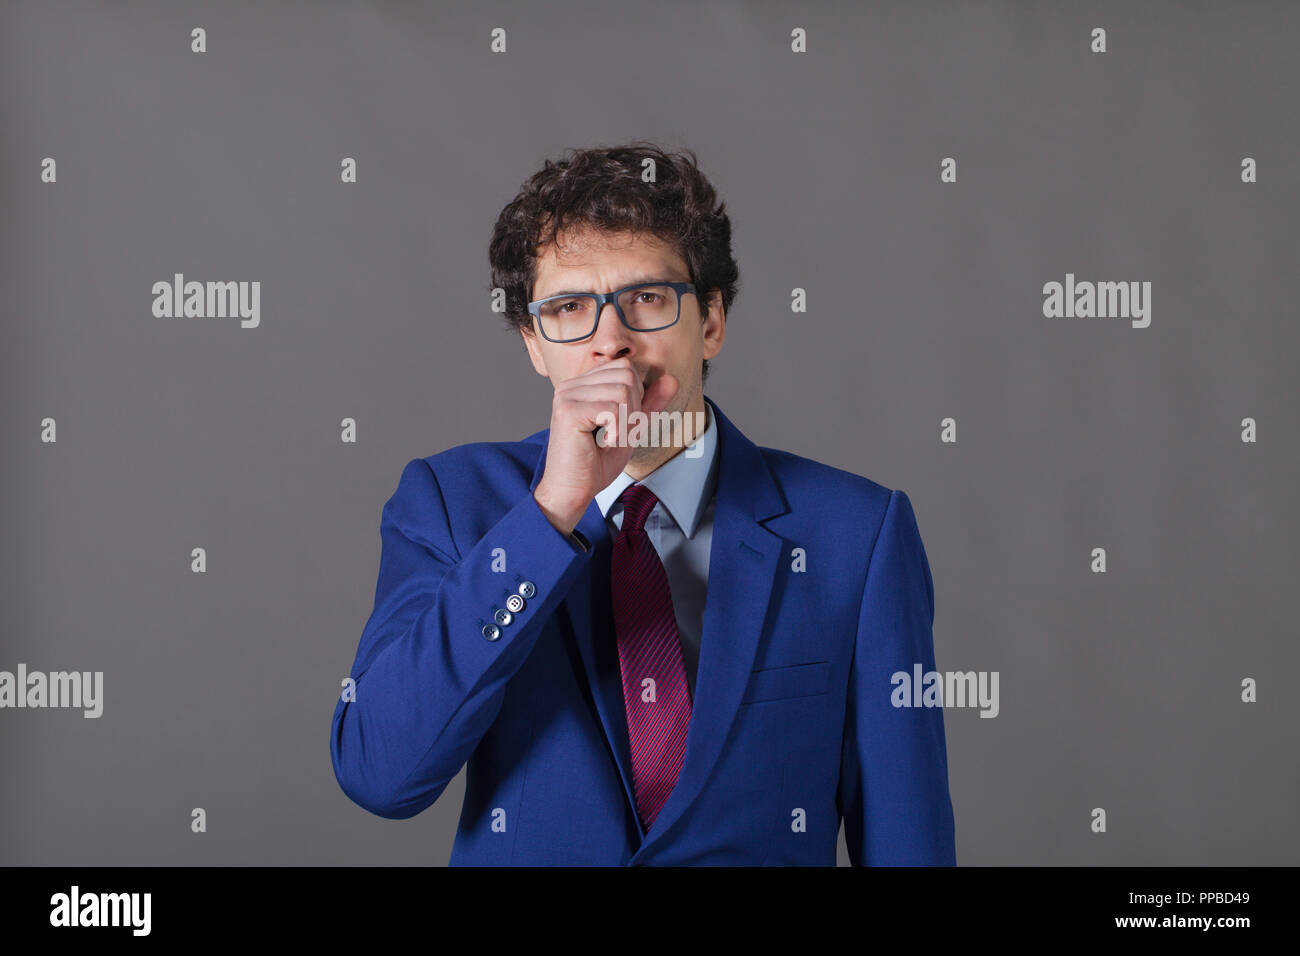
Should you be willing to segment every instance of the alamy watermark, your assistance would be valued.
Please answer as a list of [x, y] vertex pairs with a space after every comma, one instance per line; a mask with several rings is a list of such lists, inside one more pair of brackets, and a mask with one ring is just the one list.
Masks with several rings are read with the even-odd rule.
[[52, 672], [28, 671], [25, 663], [18, 663], [16, 673], [0, 670], [0, 708], [84, 708], [84, 718], [97, 718], [102, 715], [103, 705], [102, 689], [103, 672], [56, 671]]
[[950, 672], [924, 671], [921, 663], [915, 663], [911, 674], [900, 670], [891, 675], [891, 684], [895, 685], [891, 695], [891, 703], [895, 708], [910, 707], [980, 707], [980, 718], [995, 718], [999, 713], [998, 694], [999, 672]]
[[148, 936], [151, 930], [151, 893], [82, 893], [77, 885], [73, 885], [68, 893], [56, 893], [51, 898], [50, 925], [56, 927], [131, 927], [134, 936]]
[[[602, 447], [624, 446], [637, 447], [686, 447], [683, 453], [686, 458], [699, 458], [703, 453], [703, 447], [697, 439], [704, 433], [707, 417], [703, 410], [692, 413], [658, 411], [648, 413], [638, 410], [629, 413], [625, 404], [620, 404], [617, 420], [612, 412], [601, 412], [596, 419], [600, 426], [596, 431], [596, 443]], [[608, 428], [615, 426], [615, 440], [610, 442]]]
[[1151, 281], [1076, 281], [1074, 273], [1067, 273], [1065, 283], [1050, 281], [1044, 284], [1042, 291], [1044, 296], [1043, 315], [1049, 318], [1128, 318], [1133, 328], [1147, 328], [1151, 322]]
[[260, 281], [185, 281], [183, 273], [175, 273], [171, 283], [163, 280], [154, 283], [151, 291], [155, 297], [152, 308], [153, 316], [161, 318], [215, 318], [240, 317], [242, 328], [256, 328], [260, 323]]

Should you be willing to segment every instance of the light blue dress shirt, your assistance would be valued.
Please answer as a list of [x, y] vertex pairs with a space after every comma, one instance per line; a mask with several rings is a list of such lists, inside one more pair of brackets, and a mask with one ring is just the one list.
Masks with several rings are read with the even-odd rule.
[[[705, 430], [696, 441], [642, 479], [639, 483], [654, 493], [659, 500], [645, 521], [645, 531], [664, 565], [675, 614], [689, 689], [693, 700], [702, 633], [714, 515], [717, 474], [717, 434], [707, 402]], [[622, 527], [623, 507], [616, 498], [636, 480], [624, 472], [594, 497], [614, 538]], [[686, 455], [698, 446], [701, 453], [694, 457]]]

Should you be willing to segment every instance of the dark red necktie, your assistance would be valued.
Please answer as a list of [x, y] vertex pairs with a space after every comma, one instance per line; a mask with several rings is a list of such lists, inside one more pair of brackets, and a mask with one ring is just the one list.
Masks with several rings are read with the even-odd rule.
[[664, 566], [642, 526], [659, 499], [648, 489], [636, 484], [629, 486], [618, 499], [623, 505], [622, 524], [611, 551], [611, 596], [627, 718], [636, 803], [642, 821], [648, 831], [672, 791], [682, 766], [692, 709], [671, 596]]

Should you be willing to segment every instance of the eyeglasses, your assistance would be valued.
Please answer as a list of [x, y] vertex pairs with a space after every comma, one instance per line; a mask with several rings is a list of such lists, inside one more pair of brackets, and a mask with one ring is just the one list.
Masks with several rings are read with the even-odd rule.
[[655, 282], [637, 284], [607, 293], [573, 293], [557, 295], [528, 303], [528, 310], [534, 317], [541, 335], [549, 341], [559, 343], [580, 341], [592, 335], [597, 329], [600, 313], [606, 303], [613, 304], [621, 322], [630, 330], [638, 332], [653, 332], [672, 326], [680, 319], [681, 295], [695, 292], [694, 284], [687, 282]]

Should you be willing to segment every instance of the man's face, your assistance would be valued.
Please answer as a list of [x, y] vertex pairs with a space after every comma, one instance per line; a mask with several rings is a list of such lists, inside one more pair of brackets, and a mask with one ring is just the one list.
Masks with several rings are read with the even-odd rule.
[[[696, 294], [684, 294], [681, 299], [681, 316], [675, 325], [653, 332], [636, 332], [623, 325], [611, 303], [602, 309], [595, 334], [578, 342], [551, 343], [531, 328], [520, 330], [535, 369], [555, 385], [619, 358], [628, 358], [644, 384], [670, 373], [679, 382], [678, 389], [665, 411], [704, 412], [701, 383], [702, 361], [718, 355], [725, 336], [725, 317], [719, 293], [704, 313]], [[530, 301], [566, 292], [610, 292], [639, 282], [656, 280], [691, 281], [686, 261], [669, 245], [652, 236], [601, 232], [589, 229], [560, 234], [559, 243], [541, 249]]]

